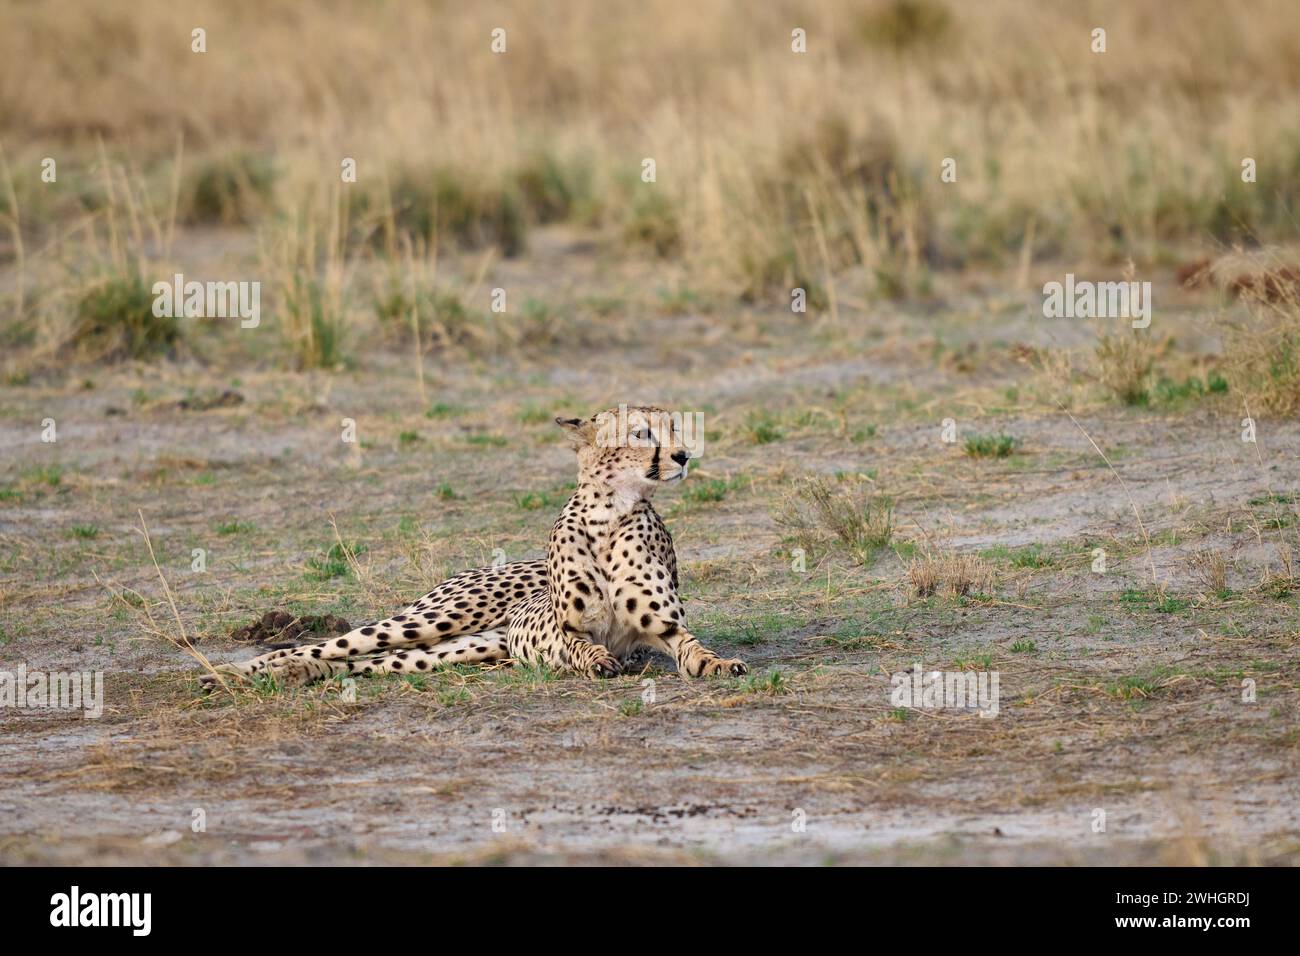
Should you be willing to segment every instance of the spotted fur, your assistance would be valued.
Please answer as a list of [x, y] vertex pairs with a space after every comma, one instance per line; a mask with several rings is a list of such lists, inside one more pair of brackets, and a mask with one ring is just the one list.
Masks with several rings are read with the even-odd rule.
[[[686, 478], [689, 457], [673, 420], [661, 409], [640, 406], [626, 411], [627, 436], [610, 426], [615, 409], [585, 419], [555, 419], [567, 432], [579, 459], [578, 485], [553, 526], [546, 558], [464, 571], [445, 581], [397, 615], [316, 644], [279, 650], [218, 669], [237, 678], [266, 673], [292, 686], [336, 675], [426, 671], [445, 665], [515, 659], [592, 677], [614, 677], [634, 650], [647, 647], [673, 657], [682, 676], [741, 675], [748, 671], [742, 660], [722, 658], [701, 645], [689, 629], [678, 592], [678, 571], [671, 535], [649, 500], [659, 486]], [[208, 674], [203, 681], [210, 687], [216, 679]]]

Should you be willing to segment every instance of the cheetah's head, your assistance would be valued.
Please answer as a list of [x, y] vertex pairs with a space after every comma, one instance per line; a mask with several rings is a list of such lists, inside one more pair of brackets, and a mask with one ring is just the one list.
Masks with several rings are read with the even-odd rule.
[[580, 481], [613, 487], [625, 499], [647, 498], [662, 484], [678, 482], [687, 476], [689, 459], [698, 452], [702, 434], [698, 415], [670, 412], [651, 406], [620, 406], [596, 414], [587, 419], [557, 418], [555, 422], [565, 429], [578, 454]]

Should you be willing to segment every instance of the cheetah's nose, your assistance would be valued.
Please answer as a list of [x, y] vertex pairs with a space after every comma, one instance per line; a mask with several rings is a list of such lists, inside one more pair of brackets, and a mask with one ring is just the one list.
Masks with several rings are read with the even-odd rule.
[[690, 457], [689, 452], [683, 450], [679, 450], [670, 456], [673, 461], [679, 465], [685, 466]]

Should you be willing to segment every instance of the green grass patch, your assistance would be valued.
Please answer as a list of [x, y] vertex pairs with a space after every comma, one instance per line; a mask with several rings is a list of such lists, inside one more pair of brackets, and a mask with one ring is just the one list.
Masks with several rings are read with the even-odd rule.
[[728, 493], [744, 485], [742, 479], [738, 478], [699, 480], [687, 484], [682, 493], [682, 500], [691, 504], [714, 503], [724, 500]]
[[555, 510], [561, 507], [568, 499], [576, 487], [574, 483], [570, 482], [549, 491], [541, 492], [529, 492], [516, 496], [515, 500], [518, 507], [526, 511], [543, 510]]
[[1153, 396], [1157, 402], [1167, 405], [1175, 405], [1210, 395], [1221, 395], [1229, 393], [1229, 386], [1227, 380], [1217, 372], [1210, 372], [1205, 378], [1189, 377], [1180, 382], [1165, 378], [1159, 379], [1153, 389]]
[[842, 651], [852, 651], [870, 649], [877, 649], [881, 644], [890, 641], [886, 635], [867, 630], [859, 623], [853, 622], [840, 625], [833, 634], [824, 635], [822, 639], [831, 646]]
[[1182, 672], [1172, 667], [1160, 666], [1146, 672], [1124, 676], [1105, 686], [1103, 691], [1110, 697], [1122, 700], [1139, 700], [1152, 698]]
[[786, 693], [789, 689], [788, 681], [780, 669], [774, 667], [761, 674], [754, 674], [744, 679], [741, 686], [745, 693], [754, 694], [764, 694], [774, 696]]
[[1247, 503], [1253, 507], [1257, 507], [1275, 504], [1294, 504], [1300, 501], [1300, 493], [1272, 493], [1250, 499]]
[[989, 559], [1006, 563], [1013, 567], [1020, 568], [1041, 568], [1051, 566], [1054, 562], [1041, 545], [1033, 544], [1017, 548], [1013, 548], [1003, 545], [998, 545], [981, 551], [981, 556]]
[[336, 542], [322, 555], [314, 556], [308, 559], [306, 576], [312, 580], [325, 581], [341, 577], [349, 577], [352, 573], [347, 554], [355, 556], [365, 553], [368, 549], [365, 545], [350, 545], [345, 550], [343, 545]]
[[1143, 589], [1128, 588], [1123, 591], [1120, 596], [1121, 603], [1130, 604], [1149, 604], [1155, 599], [1153, 595], [1147, 591]]
[[747, 417], [745, 423], [745, 430], [751, 442], [760, 445], [767, 444], [780, 440], [784, 435], [777, 419], [767, 411], [758, 410], [750, 413]]
[[699, 292], [686, 286], [681, 286], [674, 288], [662, 288], [658, 290], [659, 310], [666, 315], [684, 315], [708, 313], [712, 311], [712, 303], [709, 299]]
[[1250, 499], [1248, 503], [1252, 508], [1259, 509], [1264, 513], [1254, 516], [1269, 530], [1282, 530], [1295, 524], [1297, 520], [1296, 507], [1300, 499], [1300, 493], [1271, 493]]
[[784, 634], [796, 624], [793, 616], [775, 612], [769, 612], [741, 620], [729, 619], [722, 625], [709, 628], [708, 637], [710, 642], [715, 641], [742, 646], [753, 646], [765, 643], [770, 638]]
[[952, 664], [955, 670], [988, 671], [993, 669], [995, 658], [994, 654], [985, 652], [977, 654], [958, 656]]
[[1171, 614], [1180, 612], [1190, 606], [1187, 600], [1167, 595], [1155, 590], [1128, 588], [1120, 594], [1120, 602], [1131, 606], [1143, 607], [1159, 613]]
[[542, 151], [528, 158], [514, 173], [514, 180], [529, 214], [538, 222], [546, 223], [570, 220], [589, 221], [600, 214], [600, 203], [596, 193], [593, 168], [589, 160], [581, 157], [572, 159], [547, 151]]
[[542, 406], [529, 403], [518, 413], [518, 420], [525, 425], [536, 425], [553, 423], [555, 416], [550, 410]]
[[169, 315], [155, 316], [153, 309], [154, 297], [151, 288], [133, 267], [120, 274], [106, 274], [93, 279], [81, 292], [75, 303], [72, 343], [84, 356], [102, 361], [147, 360], [169, 351], [180, 337], [180, 327], [177, 319]]
[[495, 684], [508, 686], [533, 687], [556, 682], [565, 675], [544, 663], [519, 663], [514, 666], [481, 671], [489, 681]]
[[978, 459], [989, 458], [1007, 458], [1016, 452], [1021, 443], [1019, 439], [1009, 435], [1000, 434], [981, 435], [977, 434], [967, 437], [963, 447], [965, 454], [969, 457]]
[[37, 466], [25, 472], [26, 479], [29, 483], [54, 487], [59, 486], [65, 473], [65, 469], [59, 465], [52, 464]]
[[460, 413], [465, 410], [460, 406], [443, 402], [436, 402], [425, 411], [425, 417], [431, 419], [438, 419], [450, 417]]

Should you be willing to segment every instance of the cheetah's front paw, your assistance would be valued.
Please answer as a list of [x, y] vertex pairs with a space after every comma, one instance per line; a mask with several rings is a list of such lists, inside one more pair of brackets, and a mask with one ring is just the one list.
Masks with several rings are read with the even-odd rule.
[[702, 676], [743, 676], [748, 673], [748, 667], [744, 662], [738, 659], [719, 659], [711, 660], [705, 667]]
[[595, 656], [588, 666], [586, 675], [590, 678], [611, 678], [619, 675], [623, 669], [619, 660], [612, 655], [606, 653]]

